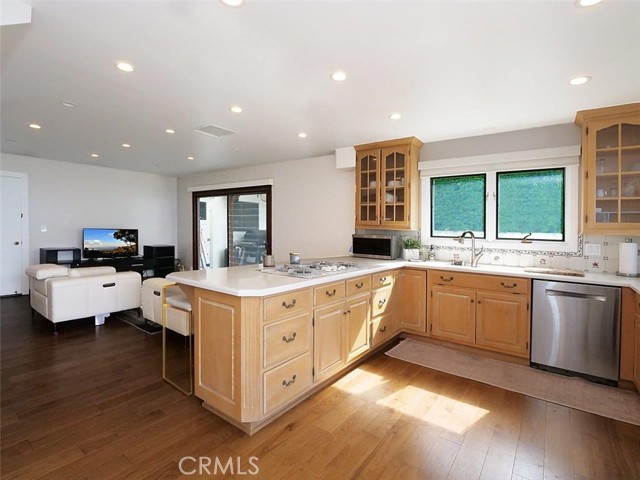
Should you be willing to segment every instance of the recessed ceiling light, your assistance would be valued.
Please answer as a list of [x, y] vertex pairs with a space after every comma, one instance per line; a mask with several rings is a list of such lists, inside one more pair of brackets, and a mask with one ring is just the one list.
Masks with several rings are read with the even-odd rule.
[[126, 148], [130, 148], [131, 146], [130, 144], [124, 143], [123, 142], [122, 147]]
[[230, 107], [230, 111], [234, 113], [242, 113], [243, 109], [239, 106], [235, 105]]
[[30, 128], [38, 130], [42, 128], [39, 124], [33, 123], [29, 124], [29, 126]]
[[300, 132], [299, 134], [298, 132], [298, 137], [301, 138], [306, 138], [307, 136], [308, 135], [304, 132]]
[[188, 156], [187, 159], [188, 160], [193, 160], [196, 158], [192, 156]]
[[569, 81], [570, 85], [575, 86], [583, 85], [591, 80], [591, 76], [586, 75], [584, 76], [579, 76], [574, 78]]
[[74, 103], [67, 101], [62, 101], [61, 104], [66, 107], [71, 108], [72, 108], [76, 106]]
[[238, 7], [242, 6], [244, 0], [219, 0], [225, 5], [231, 7]]
[[134, 66], [128, 63], [124, 62], [118, 62], [116, 65], [117, 68], [122, 71], [125, 72], [129, 73], [134, 71]]
[[174, 134], [176, 133], [175, 130], [171, 129], [166, 129], [165, 132], [169, 134]]
[[93, 152], [90, 156], [94, 158], [98, 158], [99, 156], [99, 154], [94, 153]]
[[389, 117], [390, 119], [395, 120], [399, 119], [403, 116], [399, 113], [393, 113], [389, 115]]
[[331, 78], [335, 81], [340, 82], [346, 80], [347, 76], [345, 72], [343, 71], [337, 71], [331, 74]]
[[576, 6], [579, 7], [589, 7], [597, 4], [601, 2], [603, 0], [576, 0]]

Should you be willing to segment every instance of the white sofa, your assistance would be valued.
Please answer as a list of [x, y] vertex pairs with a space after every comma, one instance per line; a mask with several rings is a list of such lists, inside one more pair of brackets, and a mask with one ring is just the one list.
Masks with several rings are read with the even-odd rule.
[[95, 325], [102, 325], [109, 313], [141, 307], [141, 274], [132, 271], [116, 273], [115, 267], [68, 268], [64, 266], [52, 264], [40, 264], [27, 267], [25, 272], [29, 278], [30, 286], [30, 304], [33, 309], [55, 324], [70, 320], [95, 316]]

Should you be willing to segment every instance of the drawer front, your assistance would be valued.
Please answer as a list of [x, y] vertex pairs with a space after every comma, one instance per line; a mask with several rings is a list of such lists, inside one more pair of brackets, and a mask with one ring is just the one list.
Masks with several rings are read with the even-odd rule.
[[349, 297], [362, 293], [367, 292], [371, 289], [371, 276], [364, 276], [362, 277], [355, 278], [346, 281], [346, 296]]
[[315, 306], [320, 306], [332, 303], [345, 298], [345, 282], [341, 281], [323, 285], [314, 288], [314, 302]]
[[268, 321], [292, 315], [311, 308], [312, 306], [312, 293], [311, 289], [306, 289], [285, 293], [264, 299], [264, 310], [265, 320]]
[[270, 323], [264, 326], [264, 355], [263, 364], [265, 369], [281, 363], [309, 350], [311, 345], [311, 332], [312, 316], [310, 312], [303, 312], [298, 315], [291, 318]]
[[263, 414], [268, 414], [287, 404], [305, 391], [311, 386], [312, 380], [312, 366], [310, 353], [306, 353], [270, 370], [264, 374], [263, 382], [264, 396]]
[[530, 279], [526, 278], [465, 273], [446, 271], [432, 271], [429, 273], [432, 283], [437, 285], [461, 287], [512, 293], [529, 293]]
[[372, 296], [372, 318], [383, 314], [391, 310], [391, 296], [393, 287], [389, 286], [373, 291]]
[[383, 272], [372, 274], [372, 281], [371, 288], [375, 289], [381, 287], [393, 285], [394, 280], [396, 275], [396, 271], [386, 271], [388, 272]]
[[392, 314], [387, 314], [371, 320], [371, 340], [372, 348], [374, 348], [390, 339], [394, 333]]

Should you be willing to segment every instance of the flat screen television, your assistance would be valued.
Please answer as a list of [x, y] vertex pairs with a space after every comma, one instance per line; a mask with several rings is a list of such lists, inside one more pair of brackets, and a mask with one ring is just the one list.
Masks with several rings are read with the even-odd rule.
[[138, 255], [138, 229], [120, 229], [98, 228], [85, 228], [83, 231], [83, 258], [107, 258], [130, 257]]

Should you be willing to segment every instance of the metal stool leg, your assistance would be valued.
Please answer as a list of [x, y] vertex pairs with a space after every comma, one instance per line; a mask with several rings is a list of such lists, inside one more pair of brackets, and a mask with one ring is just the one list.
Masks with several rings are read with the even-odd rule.
[[[162, 293], [161, 297], [162, 301], [162, 379], [186, 395], [191, 395], [193, 392], [193, 383], [194, 379], [193, 368], [193, 347], [192, 343], [193, 321], [193, 317], [192, 312], [167, 304], [166, 299], [166, 288], [176, 285], [175, 283], [171, 284], [162, 285]], [[184, 389], [167, 377], [166, 372], [166, 351], [167, 347], [166, 343], [167, 319], [167, 309], [172, 308], [188, 313], [189, 319], [189, 338], [188, 342], [189, 382], [189, 390]]]

